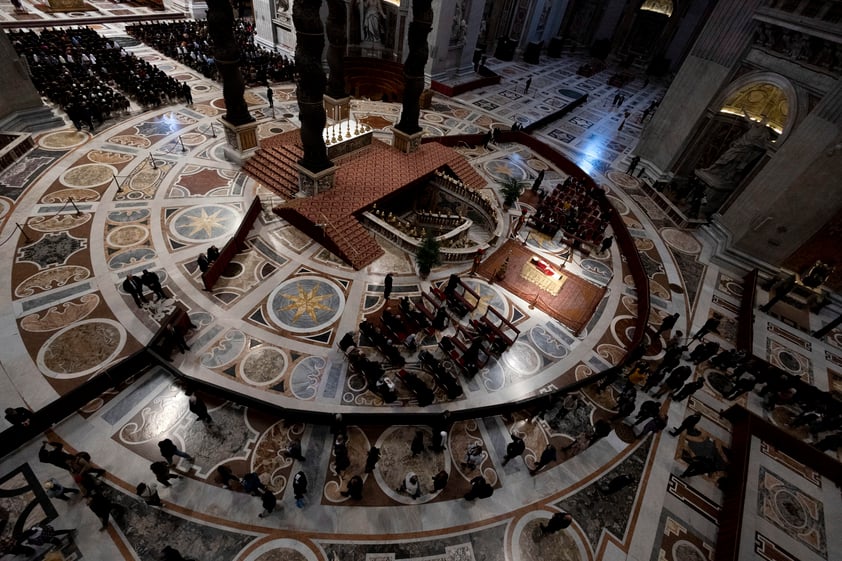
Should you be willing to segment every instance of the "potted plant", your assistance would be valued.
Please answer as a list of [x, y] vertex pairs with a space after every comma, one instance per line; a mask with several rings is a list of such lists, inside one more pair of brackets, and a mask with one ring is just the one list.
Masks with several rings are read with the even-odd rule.
[[511, 176], [508, 176], [500, 182], [501, 188], [501, 192], [503, 196], [503, 206], [507, 209], [512, 207], [516, 203], [526, 186], [526, 182], [521, 181]]
[[433, 236], [427, 236], [423, 241], [417, 251], [416, 256], [416, 260], [418, 267], [419, 273], [422, 278], [427, 278], [431, 271], [432, 267], [441, 264], [440, 248], [440, 244]]

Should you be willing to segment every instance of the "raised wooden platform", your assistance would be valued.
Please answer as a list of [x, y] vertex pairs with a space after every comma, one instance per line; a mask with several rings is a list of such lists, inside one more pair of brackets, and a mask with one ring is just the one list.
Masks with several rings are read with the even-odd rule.
[[294, 168], [293, 154], [297, 148], [298, 131], [291, 131], [263, 141], [261, 150], [249, 161], [244, 170], [288, 200], [274, 209], [275, 213], [288, 221], [358, 270], [368, 265], [383, 254], [383, 250], [358, 220], [357, 215], [387, 196], [406, 188], [411, 188], [425, 183], [435, 171], [447, 168], [470, 188], [477, 189], [484, 187], [486, 183], [459, 152], [437, 143], [423, 144], [416, 152], [405, 154], [386, 144], [375, 140], [370, 146], [335, 160], [337, 167], [334, 189], [306, 198], [296, 198], [288, 192], [293, 181], [297, 184], [297, 172]]

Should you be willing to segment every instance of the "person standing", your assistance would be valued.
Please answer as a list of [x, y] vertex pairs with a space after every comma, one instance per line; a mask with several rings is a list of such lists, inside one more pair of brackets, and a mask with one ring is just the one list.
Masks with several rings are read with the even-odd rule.
[[627, 169], [626, 175], [632, 175], [639, 163], [641, 159], [640, 156], [634, 156], [631, 160]]
[[156, 273], [144, 269], [140, 278], [142, 284], [150, 288], [156, 296], [158, 300], [163, 300], [167, 298], [167, 296], [164, 292], [158, 276]]
[[286, 457], [291, 458], [302, 462], [306, 460], [302, 454], [302, 449], [300, 441], [297, 439], [291, 439], [284, 450], [281, 451], [281, 454]]
[[122, 287], [127, 293], [131, 295], [138, 307], [142, 308], [144, 304], [148, 302], [143, 294], [143, 284], [140, 279], [129, 273], [124, 280]]
[[441, 470], [432, 477], [433, 483], [433, 488], [434, 492], [444, 489], [446, 485], [449, 478], [447, 471]]
[[182, 87], [182, 93], [185, 98], [187, 105], [192, 105], [193, 101], [191, 88], [185, 81]]
[[512, 459], [521, 455], [525, 449], [525, 443], [523, 439], [514, 434], [511, 434], [511, 442], [507, 445], [506, 454], [503, 459], [503, 465], [505, 465]]
[[429, 449], [437, 453], [444, 451], [446, 447], [445, 444], [447, 440], [447, 432], [444, 430], [436, 430], [434, 427], [432, 440], [431, 445]]
[[277, 504], [277, 499], [272, 491], [266, 488], [261, 496], [261, 500], [262, 504], [264, 510], [259, 514], [259, 518], [264, 518], [270, 515], [274, 510]]
[[530, 76], [526, 79], [524, 90], [524, 94], [528, 93], [528, 91], [531, 85], [532, 81], [532, 77]]
[[342, 496], [349, 497], [354, 500], [362, 500], [363, 480], [359, 475], [355, 475], [349, 480], [346, 491], [339, 492]]
[[677, 402], [682, 401], [686, 398], [690, 396], [702, 387], [704, 386], [704, 378], [699, 379], [686, 384], [677, 391], [672, 394], [672, 399]]
[[208, 424], [212, 424], [212, 419], [209, 414], [207, 406], [203, 399], [192, 389], [188, 389], [185, 393], [188, 397], [189, 410], [197, 416], [197, 420], [204, 422]]
[[210, 262], [207, 256], [202, 252], [200, 252], [197, 258], [197, 264], [199, 268], [201, 273], [206, 272], [209, 268]]
[[613, 236], [608, 236], [602, 240], [599, 252], [600, 254], [604, 254], [609, 250], [613, 243]]
[[365, 470], [366, 473], [371, 473], [374, 469], [376, 465], [380, 458], [380, 449], [375, 446], [371, 446], [368, 452], [366, 461]]
[[393, 283], [393, 277], [392, 273], [388, 273], [385, 277], [384, 282], [384, 298], [387, 302], [389, 299], [392, 291]]
[[305, 503], [304, 498], [307, 492], [307, 484], [308, 484], [306, 476], [302, 470], [296, 473], [293, 479], [293, 492], [296, 506], [302, 509]]
[[15, 408], [5, 408], [5, 419], [14, 426], [19, 427], [27, 427], [30, 425], [32, 418], [32, 412], [23, 407], [19, 407]]
[[670, 331], [675, 325], [680, 317], [679, 313], [675, 313], [666, 317], [662, 322], [656, 333], [657, 336], [666, 331]]
[[470, 491], [464, 495], [465, 499], [470, 501], [476, 498], [488, 498], [492, 496], [494, 490], [492, 486], [487, 482], [483, 476], [476, 476], [470, 481], [471, 487]]
[[411, 443], [411, 452], [413, 457], [415, 457], [419, 454], [424, 451], [425, 447], [424, 440], [424, 433], [420, 430], [416, 430], [415, 435]]
[[273, 91], [269, 85], [267, 85], [266, 95], [269, 108], [273, 110], [274, 106]]

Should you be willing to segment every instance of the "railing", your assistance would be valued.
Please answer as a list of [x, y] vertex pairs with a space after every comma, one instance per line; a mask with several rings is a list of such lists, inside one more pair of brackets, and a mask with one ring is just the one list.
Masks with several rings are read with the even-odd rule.
[[207, 271], [202, 274], [202, 280], [206, 291], [211, 291], [214, 285], [225, 270], [235, 255], [241, 251], [245, 245], [245, 239], [252, 227], [254, 222], [261, 212], [261, 203], [259, 197], [256, 196], [249, 208], [242, 222], [234, 236], [228, 241], [220, 252], [218, 258], [211, 263]]

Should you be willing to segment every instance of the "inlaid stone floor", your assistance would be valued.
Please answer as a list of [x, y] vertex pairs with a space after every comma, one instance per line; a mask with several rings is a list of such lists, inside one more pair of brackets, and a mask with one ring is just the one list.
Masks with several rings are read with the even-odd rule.
[[[67, 473], [37, 460], [38, 439], [4, 457], [0, 465], [0, 504], [10, 519], [3, 533], [49, 517], [56, 528], [76, 527], [75, 560], [157, 559], [167, 543], [200, 560], [222, 561], [410, 559], [543, 560], [712, 560], [721, 495], [715, 477], [678, 478], [692, 454], [728, 448], [729, 428], [716, 414], [730, 404], [709, 384], [681, 403], [662, 402], [672, 427], [698, 410], [700, 436], [673, 438], [664, 433], [637, 440], [633, 419], [612, 421], [612, 433], [586, 450], [563, 452], [536, 476], [529, 473], [546, 445], [567, 446], [596, 421], [614, 416], [620, 384], [600, 393], [585, 387], [566, 416], [540, 418], [531, 410], [458, 422], [449, 427], [444, 451], [410, 454], [410, 438], [420, 429], [429, 447], [433, 426], [348, 426], [350, 467], [337, 473], [330, 429], [208, 398], [214, 425], [195, 423], [182, 388], [163, 371], [153, 370], [125, 389], [96, 400], [45, 435], [73, 450], [85, 450], [109, 472], [103, 485], [114, 502], [124, 507], [107, 532], [96, 532], [97, 521], [81, 500], [50, 501], [41, 485], [49, 476], [71, 485]], [[394, 248], [364, 271], [356, 272], [268, 211], [261, 214], [245, 245], [213, 293], [202, 292], [195, 259], [198, 252], [227, 240], [255, 195], [265, 197], [267, 207], [280, 201], [225, 160], [216, 119], [222, 112], [219, 86], [194, 77], [195, 104], [135, 114], [90, 136], [68, 128], [37, 135], [35, 150], [0, 176], [4, 185], [0, 255], [8, 265], [1, 274], [3, 367], [0, 385], [6, 406], [42, 407], [147, 342], [176, 301], [186, 308], [197, 328], [190, 338], [191, 351], [172, 363], [186, 374], [283, 406], [335, 412], [421, 410], [409, 395], [386, 405], [349, 372], [336, 340], [382, 306], [383, 275], [395, 272], [394, 294], [414, 296], [469, 264], [437, 268], [426, 282], [414, 275], [412, 259]], [[460, 134], [548, 113], [565, 100], [565, 90], [589, 91], [589, 103], [536, 133], [596, 178], [630, 229], [650, 280], [653, 325], [674, 311], [682, 315], [677, 328], [691, 334], [715, 311], [726, 318], [714, 340], [732, 347], [742, 275], [710, 264], [711, 250], [699, 236], [669, 226], [651, 205], [641, 204], [639, 184], [623, 173], [641, 128], [633, 122], [617, 132], [618, 114], [607, 107], [616, 90], [606, 85], [610, 71], [587, 79], [575, 75], [580, 59], [546, 60], [540, 67], [489, 60], [504, 77], [502, 85], [452, 99], [437, 96], [422, 118], [428, 134]], [[427, 411], [455, 410], [537, 395], [618, 363], [631, 339], [637, 300], [627, 267], [615, 247], [608, 254], [573, 255], [567, 271], [607, 290], [590, 321], [578, 335], [500, 286], [475, 277], [469, 284], [522, 331], [516, 344], [471, 379], [460, 379], [465, 396], [450, 402], [441, 393]], [[842, 513], [833, 485], [760, 440], [752, 477], [757, 500], [747, 518], [745, 543], [760, 543], [777, 558], [751, 552], [744, 558], [839, 559], [842, 538], [829, 527]], [[814, 340], [788, 323], [758, 312], [754, 352], [827, 390], [842, 361], [840, 345]], [[544, 186], [562, 181], [566, 175], [521, 146], [504, 144], [459, 149], [488, 183], [483, 192], [499, 200], [497, 182], [502, 172], [531, 180], [544, 169]], [[149, 463], [159, 458], [156, 442], [167, 437], [196, 457], [174, 467], [184, 477], [161, 491], [166, 509], [143, 506], [133, 492], [138, 481], [152, 482]], [[298, 126], [292, 85], [276, 87], [276, 119], [269, 118], [261, 91], [246, 96], [264, 138]], [[224, 464], [238, 474], [256, 471], [279, 500], [277, 512], [261, 520], [261, 502], [236, 486], [223, 490], [216, 469]], [[126, 274], [157, 271], [169, 298], [140, 309], [121, 288]], [[386, 142], [400, 109], [396, 105], [354, 101], [351, 112], [377, 127], [376, 136]], [[664, 85], [633, 82], [623, 88], [631, 108], [642, 108], [664, 92]], [[530, 248], [558, 261], [567, 249], [527, 228], [520, 233]], [[542, 537], [539, 526], [561, 509], [574, 514], [569, 529]], [[465, 501], [471, 479], [481, 474], [495, 489], [491, 498]], [[290, 481], [301, 470], [310, 482], [303, 509], [295, 506]], [[409, 471], [420, 476], [422, 495], [416, 500], [396, 490]], [[188, 72], [145, 46], [130, 48], [173, 73]], [[512, 432], [526, 440], [526, 452], [503, 465], [502, 460]], [[286, 459], [280, 452], [292, 438], [301, 441], [306, 461]], [[363, 477], [363, 499], [342, 496], [351, 477]], [[482, 445], [481, 461], [473, 469], [463, 464], [470, 444]], [[651, 340], [645, 359], [655, 362], [663, 355], [663, 340]], [[363, 468], [370, 447], [379, 447], [381, 459], [370, 473]], [[621, 474], [632, 483], [609, 495], [606, 484]], [[449, 475], [446, 488], [434, 492], [431, 477], [442, 470]], [[810, 314], [798, 320], [814, 329], [828, 320]], [[516, 93], [526, 76], [534, 77], [529, 98]], [[758, 396], [750, 394], [740, 401], [762, 414]], [[426, 338], [421, 348], [436, 352], [436, 338]], [[64, 208], [71, 196], [80, 213]], [[119, 26], [108, 25], [103, 32], [121, 34]], [[710, 376], [704, 364], [694, 376]], [[418, 355], [405, 354], [411, 369]]]

